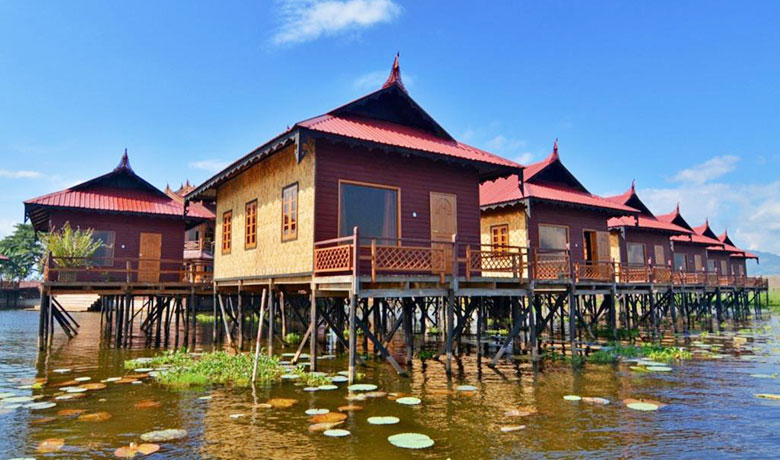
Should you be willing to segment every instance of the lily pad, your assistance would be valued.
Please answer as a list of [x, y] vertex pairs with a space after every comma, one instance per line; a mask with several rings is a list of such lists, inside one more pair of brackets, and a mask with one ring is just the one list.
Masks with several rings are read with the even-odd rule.
[[627, 404], [627, 407], [634, 410], [643, 411], [654, 411], [658, 410], [659, 406], [658, 405], [644, 402], [635, 402]]
[[167, 429], [163, 430], [158, 430], [145, 433], [141, 435], [141, 440], [148, 442], [164, 442], [171, 441], [183, 438], [187, 436], [187, 431], [183, 429]]
[[310, 416], [326, 414], [330, 412], [330, 410], [329, 409], [319, 408], [313, 408], [311, 409], [307, 409], [305, 412], [306, 415], [310, 415]]
[[84, 376], [82, 377], [78, 377], [74, 379], [77, 382], [86, 382], [91, 380], [91, 377]]
[[780, 400], [780, 394], [755, 394], [755, 397], [764, 399], [779, 400]]
[[111, 377], [103, 380], [102, 382], [108, 383], [115, 382], [122, 380], [122, 377]]
[[153, 368], [138, 368], [133, 370], [135, 371], [133, 372], [140, 373], [146, 373], [150, 372], [154, 370]]
[[65, 444], [64, 439], [60, 438], [49, 438], [40, 442], [37, 448], [37, 452], [42, 453], [50, 453], [59, 451]]
[[512, 409], [505, 412], [504, 415], [508, 417], [524, 417], [537, 414], [537, 410], [534, 408], [520, 408], [518, 409]]
[[96, 412], [94, 413], [89, 413], [81, 415], [78, 418], [79, 421], [92, 422], [103, 422], [108, 420], [112, 418], [111, 414], [107, 412]]
[[82, 409], [62, 409], [57, 412], [58, 417], [59, 416], [71, 416], [80, 415], [86, 412], [86, 410]]
[[342, 413], [336, 412], [328, 412], [328, 413], [316, 415], [310, 418], [311, 423], [329, 423], [340, 422], [346, 419], [347, 415]]
[[610, 403], [609, 399], [598, 397], [583, 397], [582, 400], [584, 402], [605, 405]]
[[56, 403], [52, 402], [33, 402], [35, 403], [30, 403], [25, 405], [24, 407], [33, 410], [39, 410], [51, 408], [56, 406]]
[[65, 368], [62, 368], [58, 369], [54, 369], [52, 372], [54, 373], [63, 374], [71, 372], [71, 369]]
[[390, 416], [374, 416], [367, 419], [368, 423], [374, 425], [391, 425], [399, 423], [400, 419], [398, 417]]
[[161, 403], [157, 401], [151, 400], [145, 400], [139, 402], [134, 405], [134, 408], [139, 409], [155, 408], [161, 406]]
[[96, 383], [89, 383], [81, 385], [80, 388], [83, 388], [87, 390], [93, 390], [91, 391], [104, 389], [108, 386], [107, 385], [103, 383], [94, 382]]
[[319, 390], [326, 391], [335, 390], [339, 388], [335, 385], [324, 384], [324, 385], [317, 386]]
[[522, 430], [526, 428], [526, 426], [524, 425], [511, 425], [509, 426], [504, 426], [500, 427], [500, 431], [505, 433], [510, 432], [514, 432]]
[[373, 392], [368, 392], [364, 394], [366, 398], [380, 398], [385, 397], [387, 396], [387, 392], [377, 391], [371, 391]]
[[350, 435], [351, 434], [348, 430], [340, 429], [330, 429], [323, 432], [323, 435], [330, 437], [345, 437]]
[[655, 365], [657, 366], [649, 366], [648, 365], [647, 370], [651, 372], [671, 372], [672, 368], [668, 366], [662, 366]]
[[343, 412], [351, 412], [360, 411], [364, 409], [362, 406], [354, 405], [350, 404], [350, 405], [341, 406], [337, 408], [338, 411]]
[[71, 387], [66, 390], [67, 393], [83, 393], [87, 391], [89, 391], [85, 388], [81, 387]]
[[392, 435], [387, 438], [391, 444], [397, 447], [411, 449], [421, 449], [430, 447], [434, 445], [434, 441], [427, 435], [419, 433], [399, 433], [401, 434]]
[[762, 374], [758, 373], [756, 374], [751, 374], [748, 376], [755, 378], [766, 378], [764, 379], [771, 378], [777, 378], [778, 376], [778, 374], [777, 373], [769, 374]]
[[201, 396], [197, 399], [202, 400], [211, 400], [213, 397], [209, 395], [205, 395], [207, 396]]
[[566, 395], [562, 397], [564, 398], [562, 399], [569, 401], [579, 401], [583, 398], [577, 395]]
[[335, 427], [344, 423], [342, 420], [338, 422], [332, 422], [316, 423], [309, 426], [308, 430], [311, 432], [323, 432], [334, 428]]
[[11, 397], [15, 395], [15, 393], [9, 392], [2, 392], [4, 393], [0, 393], [0, 399], [3, 399]]
[[144, 455], [148, 455], [156, 452], [160, 450], [160, 446], [156, 444], [151, 443], [147, 443], [139, 444], [131, 443], [130, 445], [118, 448], [114, 453], [116, 457], [125, 458], [131, 458], [139, 454]]
[[12, 397], [6, 398], [2, 400], [2, 404], [26, 403], [34, 400], [34, 398], [29, 396], [16, 396]]
[[396, 402], [403, 405], [417, 405], [421, 404], [421, 400], [419, 398], [413, 397], [402, 397], [397, 399], [396, 398]]
[[351, 402], [356, 401], [365, 401], [367, 398], [366, 393], [358, 393], [356, 394], [348, 394], [345, 398], [346, 400]]
[[347, 387], [349, 391], [374, 391], [378, 389], [377, 385], [371, 384], [354, 384]]
[[640, 373], [645, 373], [650, 372], [647, 368], [640, 366], [631, 366], [628, 368], [632, 371]]
[[304, 386], [303, 391], [308, 392], [315, 392], [320, 390], [320, 388], [316, 387], [305, 387]]
[[287, 408], [291, 407], [298, 402], [296, 399], [284, 398], [274, 398], [266, 402], [273, 407], [278, 408]]
[[282, 380], [296, 380], [300, 378], [300, 375], [296, 374], [285, 374], [281, 375], [281, 377]]
[[331, 382], [336, 383], [344, 383], [348, 382], [348, 378], [340, 375], [336, 376], [334, 376], [330, 378]]
[[228, 416], [232, 419], [237, 419], [243, 417], [244, 417], [245, 414], [239, 413], [235, 413], [237, 414], [231, 414]]
[[476, 391], [479, 389], [475, 386], [471, 385], [461, 385], [456, 387], [456, 391]]

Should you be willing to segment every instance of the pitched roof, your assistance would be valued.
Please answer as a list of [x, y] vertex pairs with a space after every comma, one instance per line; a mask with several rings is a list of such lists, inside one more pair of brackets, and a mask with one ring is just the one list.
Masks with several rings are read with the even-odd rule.
[[740, 258], [752, 258], [758, 260], [758, 256], [752, 253], [746, 251], [736, 246], [730, 238], [726, 230], [722, 234], [718, 236], [718, 240], [724, 245], [724, 250], [731, 253], [731, 257]]
[[525, 198], [531, 198], [572, 205], [592, 208], [604, 211], [613, 215], [628, 214], [637, 214], [637, 210], [629, 206], [614, 202], [590, 193], [560, 161], [556, 139], [552, 153], [543, 161], [529, 165], [523, 170], [523, 183], [521, 192], [518, 175], [515, 175], [480, 184], [480, 204], [483, 208], [511, 204]]
[[[35, 230], [48, 231], [48, 216], [51, 208], [68, 209], [78, 209], [92, 211], [184, 217], [184, 205], [173, 199], [138, 176], [130, 166], [126, 150], [118, 166], [109, 173], [60, 191], [48, 194], [25, 201], [25, 214], [32, 222]], [[210, 218], [198, 208], [190, 208], [186, 217], [198, 219]]]
[[608, 224], [610, 228], [626, 227], [637, 228], [660, 231], [677, 234], [688, 234], [692, 232], [685, 228], [670, 222], [663, 221], [658, 219], [641, 200], [636, 192], [634, 180], [629, 189], [623, 194], [606, 198], [607, 200], [637, 209], [640, 213], [636, 217], [628, 216], [617, 217], [609, 219]]
[[505, 177], [522, 169], [521, 165], [478, 148], [470, 146], [455, 139], [409, 95], [402, 81], [397, 54], [388, 78], [380, 89], [359, 98], [321, 115], [298, 122], [286, 131], [248, 153], [200, 185], [187, 196], [187, 200], [198, 199], [213, 193], [214, 188], [284, 147], [295, 144], [300, 151], [305, 141], [301, 138], [315, 137], [382, 148], [390, 152], [417, 155], [465, 164], [476, 168], [482, 180]]

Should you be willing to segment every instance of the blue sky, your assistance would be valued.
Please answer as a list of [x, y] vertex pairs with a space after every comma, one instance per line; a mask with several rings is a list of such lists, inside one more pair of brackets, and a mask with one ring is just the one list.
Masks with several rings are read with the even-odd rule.
[[204, 180], [219, 168], [300, 120], [317, 115], [377, 88], [386, 76], [396, 51], [400, 51], [402, 73], [411, 95], [452, 134], [466, 142], [522, 162], [543, 159], [558, 136], [562, 159], [594, 194], [622, 193], [635, 178], [640, 194], [657, 213], [668, 212], [680, 200], [683, 214], [695, 225], [708, 216], [718, 232], [726, 227], [741, 246], [780, 253], [780, 136], [780, 29], [776, 25], [780, 4], [767, 1], [636, 2], [614, 1], [489, 2], [489, 8], [470, 2], [406, 2], [398, 0], [335, 0], [331, 1], [221, 2], [68, 2], [0, 1], [0, 236], [23, 218], [22, 200], [63, 188], [111, 170], [126, 147], [135, 171], [160, 187]]

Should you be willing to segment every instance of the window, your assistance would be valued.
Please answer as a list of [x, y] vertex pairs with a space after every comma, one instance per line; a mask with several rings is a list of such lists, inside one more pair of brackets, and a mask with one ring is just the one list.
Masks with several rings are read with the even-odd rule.
[[491, 243], [495, 251], [504, 252], [508, 251], [507, 247], [509, 243], [508, 236], [508, 224], [497, 225], [491, 226], [490, 230], [491, 234]]
[[297, 212], [298, 206], [297, 202], [298, 196], [298, 184], [296, 183], [286, 187], [282, 191], [282, 234], [281, 238], [283, 242], [297, 239], [297, 233], [298, 229], [297, 222]]
[[563, 226], [557, 226], [541, 224], [539, 226], [539, 247], [542, 249], [554, 249], [563, 250], [568, 249], [568, 228]]
[[694, 265], [695, 269], [697, 272], [702, 271], [703, 266], [702, 263], [702, 259], [701, 255], [697, 254], [695, 255], [694, 256]]
[[721, 275], [728, 275], [728, 262], [725, 260], [721, 260], [721, 272], [720, 270]]
[[687, 258], [686, 254], [679, 253], [675, 253], [674, 256], [674, 270], [678, 270], [687, 271]]
[[655, 245], [654, 248], [654, 259], [655, 257], [654, 264], [657, 266], [662, 266], [666, 265], [665, 257], [665, 253], [663, 245]]
[[717, 270], [717, 264], [715, 260], [709, 259], [707, 261], [707, 267], [708, 271], [712, 272], [716, 272]]
[[394, 243], [399, 236], [399, 206], [400, 190], [396, 188], [341, 182], [340, 187], [339, 214], [339, 236], [352, 235], [354, 227], [358, 226], [361, 236], [380, 239], [383, 244]]
[[254, 200], [247, 203], [245, 207], [245, 249], [252, 249], [257, 247], [257, 200]]
[[627, 243], [627, 259], [629, 265], [645, 265], [645, 245], [638, 243]]
[[94, 266], [105, 266], [110, 267], [114, 265], [114, 254], [115, 232], [111, 231], [107, 231], [93, 230], [92, 237], [93, 241], [100, 241], [101, 245], [93, 254], [90, 258], [90, 264]]
[[231, 251], [232, 243], [231, 245], [232, 231], [232, 211], [227, 211], [223, 213], [222, 224], [222, 254], [229, 254]]

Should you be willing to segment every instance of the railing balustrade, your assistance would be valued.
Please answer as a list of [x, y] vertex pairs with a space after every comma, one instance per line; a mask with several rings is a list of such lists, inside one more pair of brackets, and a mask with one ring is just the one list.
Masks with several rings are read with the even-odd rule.
[[111, 258], [91, 257], [60, 257], [48, 256], [45, 262], [44, 271], [44, 282], [62, 283], [116, 283], [120, 282], [133, 283], [207, 283], [212, 281], [212, 263], [205, 261], [191, 261], [183, 259], [158, 259], [115, 257]]

